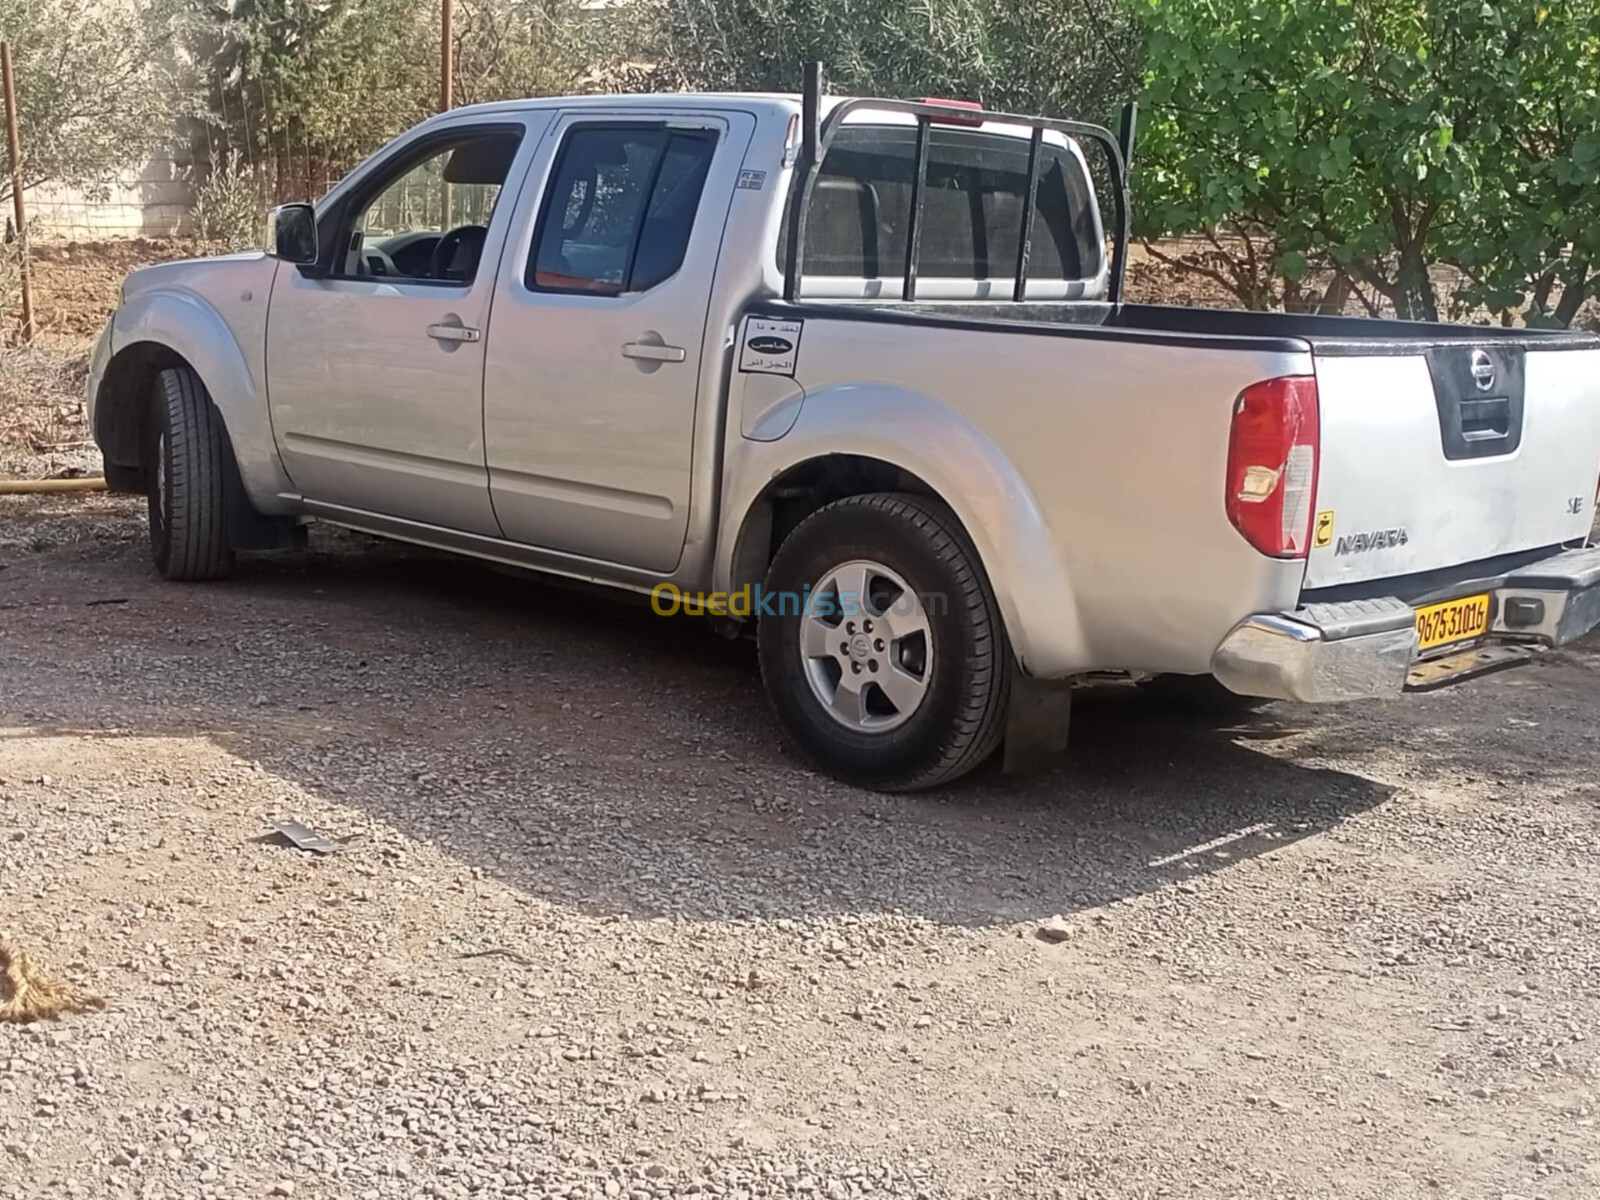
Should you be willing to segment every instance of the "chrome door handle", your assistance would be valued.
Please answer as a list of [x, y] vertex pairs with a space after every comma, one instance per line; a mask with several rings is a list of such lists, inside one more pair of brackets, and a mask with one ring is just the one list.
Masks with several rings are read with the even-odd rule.
[[683, 362], [686, 358], [686, 350], [681, 347], [649, 343], [634, 342], [624, 344], [622, 348], [622, 356], [634, 359], [657, 362]]
[[481, 333], [479, 329], [452, 324], [437, 323], [427, 326], [427, 336], [439, 341], [475, 343], [481, 341]]

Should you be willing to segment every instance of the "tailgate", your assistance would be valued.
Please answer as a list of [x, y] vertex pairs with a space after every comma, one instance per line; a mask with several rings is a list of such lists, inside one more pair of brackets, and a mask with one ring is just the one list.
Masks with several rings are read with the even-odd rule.
[[1432, 571], [1587, 538], [1591, 530], [1600, 471], [1600, 350], [1504, 342], [1492, 337], [1482, 342], [1376, 344], [1368, 350], [1347, 342], [1329, 351], [1315, 346], [1322, 446], [1313, 539], [1304, 587], [1323, 588]]

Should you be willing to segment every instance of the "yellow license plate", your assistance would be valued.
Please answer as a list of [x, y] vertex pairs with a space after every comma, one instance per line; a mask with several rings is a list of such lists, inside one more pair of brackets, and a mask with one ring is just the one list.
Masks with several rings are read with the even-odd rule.
[[1419, 652], [1482, 637], [1488, 630], [1491, 599], [1487, 594], [1468, 597], [1433, 605], [1417, 610], [1415, 619], [1419, 640]]

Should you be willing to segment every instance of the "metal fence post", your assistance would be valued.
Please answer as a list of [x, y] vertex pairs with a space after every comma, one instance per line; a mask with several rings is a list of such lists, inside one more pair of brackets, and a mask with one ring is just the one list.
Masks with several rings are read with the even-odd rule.
[[441, 0], [441, 64], [440, 68], [441, 90], [440, 111], [449, 111], [453, 106], [453, 5], [452, 0]]
[[20, 269], [21, 317], [20, 340], [25, 343], [31, 342], [35, 332], [29, 264], [25, 206], [22, 188], [20, 147], [14, 75], [10, 42], [0, 42], [0, 82], [3, 86], [7, 131], [8, 152]]

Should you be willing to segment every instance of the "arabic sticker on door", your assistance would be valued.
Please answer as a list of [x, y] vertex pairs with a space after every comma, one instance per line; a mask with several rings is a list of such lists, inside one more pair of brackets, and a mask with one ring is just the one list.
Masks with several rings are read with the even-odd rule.
[[752, 317], [745, 322], [740, 350], [739, 371], [744, 372], [778, 374], [792, 377], [795, 373], [804, 321], [787, 321]]

